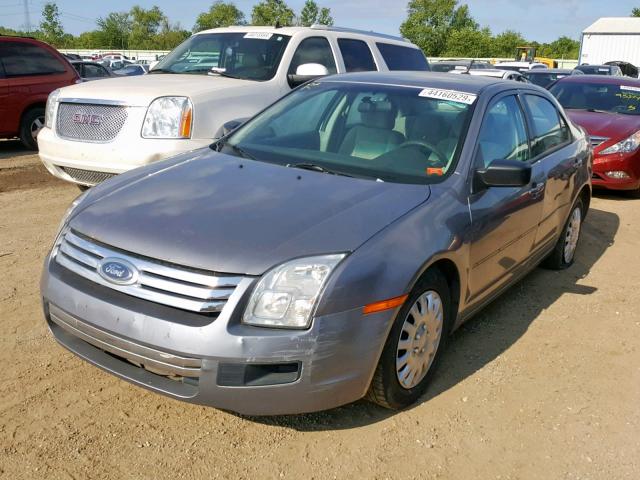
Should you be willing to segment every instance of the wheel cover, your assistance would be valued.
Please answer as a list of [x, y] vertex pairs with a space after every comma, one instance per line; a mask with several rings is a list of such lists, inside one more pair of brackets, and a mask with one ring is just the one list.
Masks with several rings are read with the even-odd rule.
[[571, 215], [568, 224], [565, 236], [564, 252], [563, 253], [565, 263], [570, 263], [573, 259], [577, 246], [581, 228], [581, 209], [576, 206]]
[[44, 126], [44, 116], [39, 116], [31, 123], [30, 127], [30, 131], [33, 139], [36, 140], [37, 136], [40, 131]]
[[444, 318], [442, 301], [440, 295], [432, 290], [428, 290], [417, 299], [405, 317], [398, 342], [396, 354], [396, 368], [397, 378], [401, 386], [406, 389], [410, 389], [416, 386], [423, 380], [432, 364], [440, 342]]

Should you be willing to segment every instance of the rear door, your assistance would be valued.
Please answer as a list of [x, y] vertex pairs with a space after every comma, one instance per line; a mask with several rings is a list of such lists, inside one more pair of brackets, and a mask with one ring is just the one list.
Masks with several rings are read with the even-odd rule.
[[555, 242], [569, 212], [574, 195], [579, 168], [586, 159], [576, 157], [577, 150], [571, 146], [572, 140], [570, 130], [564, 117], [552, 102], [540, 95], [533, 93], [524, 93], [521, 97], [527, 116], [529, 127], [532, 157], [541, 176], [539, 185], [542, 202], [542, 211], [534, 248], [536, 250], [544, 248]]
[[5, 77], [2, 59], [2, 43], [0, 43], [0, 133], [8, 134], [13, 133], [9, 129], [8, 115], [9, 105], [9, 80]]
[[545, 175], [537, 164], [532, 161], [525, 114], [516, 91], [495, 97], [485, 112], [474, 155], [474, 170], [488, 167], [494, 160], [514, 160], [532, 164], [532, 181], [524, 187], [492, 187], [481, 189], [471, 194], [468, 199], [472, 223], [470, 243], [470, 266], [468, 296], [467, 301], [472, 304], [482, 300], [510, 280], [518, 268], [532, 256], [542, 207], [540, 183]]

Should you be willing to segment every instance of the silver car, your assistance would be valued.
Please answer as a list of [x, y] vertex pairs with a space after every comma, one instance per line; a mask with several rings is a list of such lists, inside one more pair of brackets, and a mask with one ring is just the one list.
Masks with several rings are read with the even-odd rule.
[[66, 214], [45, 265], [41, 287], [46, 320], [55, 338], [78, 356], [129, 382], [178, 399], [254, 415], [296, 413], [332, 408], [364, 397], [394, 410], [414, 403], [425, 391], [452, 331], [542, 261], [556, 270], [571, 266], [590, 201], [592, 150], [583, 130], [572, 124], [552, 95], [536, 86], [488, 78], [407, 72], [403, 73], [363, 73], [330, 77], [304, 85], [205, 149], [198, 150], [114, 177], [80, 196]]

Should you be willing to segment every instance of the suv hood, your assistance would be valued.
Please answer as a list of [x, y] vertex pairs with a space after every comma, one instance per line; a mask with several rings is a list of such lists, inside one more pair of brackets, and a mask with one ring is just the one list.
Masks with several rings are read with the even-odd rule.
[[99, 82], [87, 82], [67, 87], [62, 90], [61, 96], [83, 99], [90, 99], [113, 100], [126, 103], [131, 106], [142, 106], [146, 107], [156, 98], [162, 96], [187, 96], [193, 99], [203, 94], [207, 94], [217, 90], [225, 90], [225, 97], [233, 94], [230, 89], [237, 88], [242, 89], [255, 87], [255, 81], [236, 79], [215, 75], [177, 74], [148, 74], [146, 75], [104, 79]]
[[625, 115], [623, 114], [591, 112], [584, 110], [572, 110], [566, 109], [565, 111], [573, 122], [583, 127], [589, 135], [609, 138], [610, 140], [602, 144], [603, 148], [616, 143], [628, 137], [640, 129], [640, 116]]
[[87, 196], [70, 222], [71, 228], [100, 242], [137, 254], [181, 265], [224, 273], [259, 275], [277, 264], [300, 256], [352, 251], [395, 220], [426, 200], [431, 192], [428, 186], [385, 183], [307, 171], [238, 158], [204, 149], [177, 160], [162, 162], [164, 169], [154, 165], [140, 169], [127, 181], [118, 181], [118, 177], [98, 187], [98, 191]]

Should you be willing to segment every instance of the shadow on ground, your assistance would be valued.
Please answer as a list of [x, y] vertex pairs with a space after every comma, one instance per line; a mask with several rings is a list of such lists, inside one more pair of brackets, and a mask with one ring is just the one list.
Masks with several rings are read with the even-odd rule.
[[5, 141], [0, 141], [0, 160], [8, 159], [10, 158], [14, 159], [23, 156], [27, 156], [36, 154], [38, 152], [25, 148], [19, 140], [7, 140]]
[[[557, 272], [538, 268], [518, 283], [479, 314], [466, 323], [455, 332], [432, 383], [425, 395], [416, 406], [425, 403], [472, 375], [503, 353], [521, 338], [540, 314], [565, 294], [589, 295], [597, 291], [595, 287], [577, 283], [586, 277], [613, 242], [621, 220], [615, 214], [591, 208], [585, 224], [575, 263], [568, 270]], [[360, 401], [353, 404], [323, 412], [300, 415], [268, 417], [248, 417], [250, 420], [267, 425], [281, 426], [302, 431], [315, 431], [352, 428], [378, 422], [394, 415], [395, 413], [364, 401]]]

